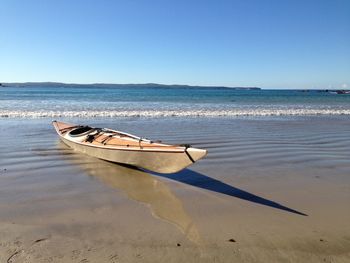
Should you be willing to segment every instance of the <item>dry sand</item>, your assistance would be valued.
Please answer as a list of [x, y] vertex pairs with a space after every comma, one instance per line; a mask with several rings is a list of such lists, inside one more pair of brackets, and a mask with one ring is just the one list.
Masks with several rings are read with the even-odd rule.
[[157, 175], [91, 158], [72, 151], [58, 141], [47, 119], [35, 120], [0, 120], [0, 136], [7, 139], [2, 141], [0, 167], [0, 262], [234, 262], [350, 262], [350, 143], [349, 139], [350, 127], [348, 118], [302, 117], [288, 119], [215, 119], [171, 120], [129, 119], [119, 120], [117, 125], [109, 120], [93, 120], [88, 123], [123, 130], [156, 139], [167, 139], [171, 142], [191, 143], [209, 150], [209, 156], [181, 173], [170, 175]]

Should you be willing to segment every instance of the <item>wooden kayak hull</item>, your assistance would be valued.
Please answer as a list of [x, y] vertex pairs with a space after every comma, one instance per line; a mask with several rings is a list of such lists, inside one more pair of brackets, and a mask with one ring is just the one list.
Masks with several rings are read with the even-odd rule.
[[[165, 147], [160, 143], [153, 147], [119, 147], [104, 145], [103, 144], [99, 145], [77, 140], [69, 136], [69, 132], [64, 133], [60, 132], [60, 126], [69, 129], [69, 124], [55, 121], [54, 120], [53, 124], [62, 141], [71, 148], [82, 153], [105, 160], [113, 162], [135, 166], [159, 173], [175, 173], [187, 167], [203, 157], [207, 154], [206, 150], [183, 146]], [[76, 127], [74, 124], [72, 127]]]

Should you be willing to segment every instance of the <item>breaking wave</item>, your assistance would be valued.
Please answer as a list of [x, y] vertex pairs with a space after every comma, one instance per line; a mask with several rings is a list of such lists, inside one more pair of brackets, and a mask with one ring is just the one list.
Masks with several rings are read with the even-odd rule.
[[70, 111], [40, 111], [0, 110], [0, 117], [5, 118], [40, 118], [49, 117], [53, 118], [62, 117], [80, 117], [84, 118], [99, 117], [228, 117], [251, 116], [299, 116], [332, 115], [350, 115], [350, 109], [307, 109], [236, 109], [214, 110], [207, 109], [201, 110], [200, 109], [196, 110], [110, 110], [106, 111], [102, 110], [92, 110], [84, 111], [86, 110]]

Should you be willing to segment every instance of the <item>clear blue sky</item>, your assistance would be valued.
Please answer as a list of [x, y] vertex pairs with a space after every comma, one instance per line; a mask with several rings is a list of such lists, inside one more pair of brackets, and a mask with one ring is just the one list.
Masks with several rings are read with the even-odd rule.
[[51, 81], [82, 83], [104, 82], [109, 83], [142, 83], [153, 82], [169, 84], [216, 85], [239, 86], [257, 86], [265, 88], [309, 88], [350, 87], [350, 0], [344, 0], [210, 0], [109, 0], [0, 0], [0, 82]]

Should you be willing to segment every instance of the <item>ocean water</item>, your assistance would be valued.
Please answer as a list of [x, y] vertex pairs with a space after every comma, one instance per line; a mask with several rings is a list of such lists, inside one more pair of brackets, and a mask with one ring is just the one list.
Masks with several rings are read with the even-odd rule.
[[116, 88], [97, 86], [46, 86], [42, 86], [19, 87], [21, 86], [0, 87], [0, 117], [30, 118], [49, 117], [53, 118], [60, 117], [195, 117], [199, 116], [204, 117], [263, 116], [297, 116], [320, 115], [350, 115], [350, 95], [340, 95], [326, 92], [312, 91], [305, 92], [298, 90], [238, 90], [226, 88], [200, 87], [195, 88], [183, 87], [167, 87], [121, 86]]

